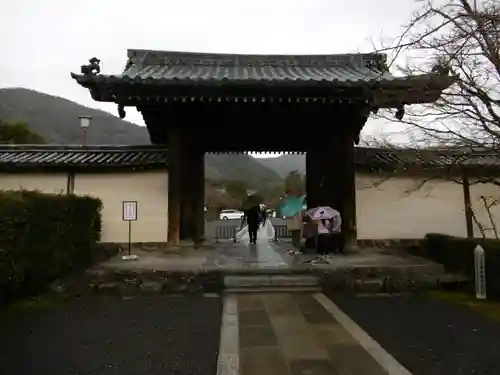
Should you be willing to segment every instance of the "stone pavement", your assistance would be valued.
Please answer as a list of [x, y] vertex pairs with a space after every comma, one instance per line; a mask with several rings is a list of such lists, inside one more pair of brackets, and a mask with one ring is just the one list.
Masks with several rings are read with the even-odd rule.
[[288, 255], [286, 250], [290, 248], [290, 242], [260, 242], [256, 245], [251, 245], [241, 242], [228, 241], [215, 244], [209, 244], [198, 249], [188, 246], [171, 249], [134, 250], [134, 254], [140, 256], [137, 261], [122, 261], [120, 254], [100, 264], [99, 268], [132, 270], [183, 271], [239, 270], [265, 270], [276, 269], [281, 270], [302, 269], [331, 269], [363, 267], [395, 267], [436, 268], [443, 269], [439, 265], [421, 258], [391, 252], [385, 249], [366, 248], [349, 251], [346, 255], [334, 256], [331, 264], [313, 266], [305, 261], [312, 259], [315, 255], [302, 255], [292, 256]]
[[275, 243], [266, 241], [253, 245], [229, 241], [222, 243], [205, 245], [196, 249], [189, 246], [182, 246], [175, 248], [134, 249], [134, 254], [139, 256], [137, 260], [124, 261], [120, 254], [91, 268], [81, 275], [76, 275], [73, 279], [57, 281], [50, 289], [57, 291], [61, 290], [77, 294], [92, 292], [128, 295], [144, 292], [161, 293], [203, 292], [207, 293], [220, 292], [227, 285], [225, 281], [228, 276], [252, 276], [256, 287], [264, 285], [256, 279], [261, 276], [267, 279], [264, 283], [271, 283], [270, 276], [292, 276], [307, 275], [316, 277], [318, 287], [328, 290], [349, 290], [361, 293], [368, 292], [392, 292], [417, 289], [440, 283], [444, 278], [444, 266], [423, 259], [385, 249], [367, 248], [352, 250], [343, 255], [333, 256], [330, 263], [316, 265], [304, 261], [315, 255], [288, 255], [289, 243]]
[[[386, 353], [380, 348], [369, 353], [364, 347], [374, 348], [377, 344], [365, 339], [364, 346], [346, 328], [345, 321], [342, 325], [321, 303], [322, 294], [298, 293], [262, 293], [260, 294], [230, 294], [226, 296], [222, 320], [221, 341], [219, 356], [218, 375], [260, 375], [264, 374], [283, 375], [365, 375], [410, 374], [403, 369]], [[386, 369], [392, 366], [398, 370], [386, 371], [379, 362], [383, 362]]]

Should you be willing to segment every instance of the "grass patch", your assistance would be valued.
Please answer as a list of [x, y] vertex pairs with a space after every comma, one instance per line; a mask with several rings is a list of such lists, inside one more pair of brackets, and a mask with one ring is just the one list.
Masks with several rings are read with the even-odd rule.
[[500, 302], [490, 301], [482, 301], [475, 299], [476, 298], [465, 293], [455, 292], [431, 291], [427, 294], [432, 298], [437, 299], [445, 301], [466, 307], [484, 316], [486, 316], [500, 323]]

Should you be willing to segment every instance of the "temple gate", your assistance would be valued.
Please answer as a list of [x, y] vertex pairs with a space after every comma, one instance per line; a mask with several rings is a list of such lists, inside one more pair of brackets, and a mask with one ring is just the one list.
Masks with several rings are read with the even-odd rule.
[[359, 141], [360, 133], [370, 113], [381, 108], [397, 108], [396, 117], [402, 118], [405, 105], [437, 101], [443, 90], [451, 84], [451, 78], [443, 71], [411, 77], [394, 77], [388, 71], [385, 54], [316, 55], [242, 55], [129, 50], [125, 71], [119, 75], [100, 75], [99, 59], [94, 58], [82, 68], [81, 74], [70, 74], [80, 85], [89, 89], [94, 100], [117, 103], [120, 117], [125, 118], [125, 106], [135, 106], [142, 114], [153, 144], [163, 145], [169, 149], [169, 216], [168, 243], [176, 246], [181, 239], [192, 238], [195, 243], [202, 241], [204, 234], [204, 153], [209, 152], [306, 152], [306, 186], [309, 207], [324, 205], [338, 209], [343, 217], [343, 230], [348, 243], [356, 239], [356, 213], [354, 147]]

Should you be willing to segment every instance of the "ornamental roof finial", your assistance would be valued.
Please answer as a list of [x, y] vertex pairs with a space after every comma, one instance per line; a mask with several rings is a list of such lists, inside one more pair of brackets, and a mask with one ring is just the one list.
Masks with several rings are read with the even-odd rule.
[[84, 65], [81, 66], [81, 73], [85, 76], [95, 76], [100, 73], [100, 68], [99, 63], [100, 65], [100, 61], [98, 58], [94, 57], [89, 60], [90, 64]]
[[126, 112], [123, 105], [122, 104], [118, 104], [118, 112], [120, 119], [124, 119], [126, 115]]

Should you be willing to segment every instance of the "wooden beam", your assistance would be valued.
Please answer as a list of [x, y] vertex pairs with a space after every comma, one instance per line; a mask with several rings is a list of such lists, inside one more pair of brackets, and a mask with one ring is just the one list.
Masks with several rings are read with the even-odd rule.
[[168, 141], [169, 155], [168, 205], [168, 244], [172, 246], [178, 246], [180, 243], [180, 219], [181, 181], [181, 144], [182, 140], [178, 124], [171, 124]]
[[180, 176], [181, 174], [181, 180], [180, 184], [181, 188], [180, 209], [180, 239], [185, 240], [193, 238], [194, 230], [194, 222], [195, 218], [193, 197], [194, 199], [193, 188], [194, 177], [193, 174], [193, 162], [194, 164], [193, 152], [197, 152], [191, 147], [192, 143], [188, 135], [182, 134], [181, 159], [180, 163], [181, 167]]
[[193, 205], [193, 229], [192, 238], [195, 245], [197, 245], [203, 242], [205, 238], [205, 168], [204, 153], [201, 148], [196, 147], [192, 156], [191, 173], [192, 188], [193, 194], [192, 193]]
[[339, 132], [333, 139], [329, 147], [324, 146], [317, 152], [321, 153], [317, 160], [317, 166], [321, 171], [321, 176], [319, 185], [318, 206], [329, 206], [339, 211], [342, 218], [342, 229], [344, 245], [355, 245], [357, 238], [356, 214], [355, 178], [354, 155], [354, 144], [353, 135], [348, 132]]
[[318, 152], [318, 150], [311, 150], [306, 153], [306, 185], [307, 205], [308, 209], [316, 207], [319, 205], [319, 199], [320, 185], [322, 176], [321, 171], [321, 152]]
[[343, 220], [344, 239], [351, 247], [357, 244], [357, 222], [356, 199], [355, 163], [354, 146], [354, 139], [348, 134], [342, 141], [341, 153], [342, 152], [343, 169], [342, 173], [343, 177], [342, 185], [343, 189], [342, 195], [344, 199], [343, 204], [344, 217]]

